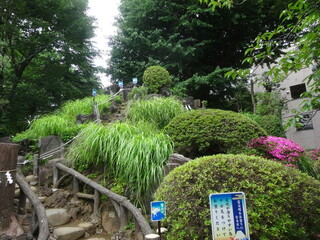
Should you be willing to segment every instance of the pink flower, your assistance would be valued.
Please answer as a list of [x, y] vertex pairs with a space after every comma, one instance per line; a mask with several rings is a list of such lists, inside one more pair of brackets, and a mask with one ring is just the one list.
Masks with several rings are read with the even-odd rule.
[[[271, 136], [261, 137], [260, 138], [251, 140], [248, 145], [251, 148], [255, 149], [262, 154], [265, 158], [272, 159], [276, 161], [280, 162], [287, 166], [295, 167], [298, 162], [300, 157], [306, 152], [302, 147], [291, 140], [279, 137]], [[320, 149], [318, 152], [320, 158]]]

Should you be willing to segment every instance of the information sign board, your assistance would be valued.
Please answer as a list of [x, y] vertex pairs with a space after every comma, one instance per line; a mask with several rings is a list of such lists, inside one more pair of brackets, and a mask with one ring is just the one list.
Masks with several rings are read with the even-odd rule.
[[245, 200], [245, 196], [243, 192], [234, 192], [230, 193], [226, 193], [210, 194], [209, 198], [210, 202], [211, 222], [212, 226], [213, 240], [250, 240]]
[[92, 89], [92, 95], [94, 98], [97, 94], [97, 93], [96, 89]]
[[119, 87], [122, 88], [123, 88], [123, 81], [119, 81], [118, 84]]
[[164, 219], [166, 214], [166, 202], [164, 201], [158, 201], [154, 202], [151, 202], [151, 221], [160, 221]]
[[137, 84], [138, 80], [137, 78], [132, 78], [132, 80], [133, 84]]

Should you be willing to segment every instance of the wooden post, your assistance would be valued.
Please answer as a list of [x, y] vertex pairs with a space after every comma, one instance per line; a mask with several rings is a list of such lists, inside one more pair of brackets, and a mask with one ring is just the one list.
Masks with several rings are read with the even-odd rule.
[[0, 143], [0, 197], [0, 232], [6, 235], [15, 237], [23, 234], [23, 231], [15, 217], [13, 210], [13, 206], [15, 195], [16, 170], [17, 166], [17, 160], [19, 145], [15, 144], [4, 143]]
[[57, 184], [59, 174], [58, 169], [56, 165], [56, 162], [54, 162], [53, 165], [53, 185], [56, 187], [55, 185]]
[[100, 197], [99, 190], [98, 192], [95, 188], [94, 193], [94, 208], [93, 212], [94, 216], [99, 217], [100, 215], [99, 209], [100, 201]]
[[40, 160], [39, 158], [39, 154], [34, 154], [33, 167], [33, 175], [37, 177], [39, 176], [39, 167], [40, 163], [39, 165]]
[[77, 194], [79, 191], [79, 184], [78, 180], [74, 175], [73, 180], [73, 198], [76, 199], [77, 199]]

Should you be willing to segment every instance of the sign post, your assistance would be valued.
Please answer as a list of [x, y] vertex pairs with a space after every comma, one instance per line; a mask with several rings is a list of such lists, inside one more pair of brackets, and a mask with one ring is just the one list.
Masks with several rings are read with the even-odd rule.
[[213, 240], [250, 240], [247, 213], [245, 200], [245, 196], [243, 192], [233, 192], [231, 193], [224, 193], [210, 194], [209, 198], [210, 202], [211, 221], [212, 227]]
[[158, 232], [161, 240], [161, 221], [165, 218], [166, 214], [166, 202], [164, 201], [158, 201], [154, 202], [151, 202], [151, 221], [157, 221], [158, 223]]

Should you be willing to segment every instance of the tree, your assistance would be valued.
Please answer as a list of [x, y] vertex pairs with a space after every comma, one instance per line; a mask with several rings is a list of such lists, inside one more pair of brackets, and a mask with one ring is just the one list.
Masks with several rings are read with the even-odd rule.
[[244, 51], [254, 39], [258, 33], [271, 29], [280, 23], [278, 16], [289, 1], [270, 0], [255, 1], [257, 0], [237, 1], [237, 7], [226, 9], [217, 9], [214, 13], [204, 5], [199, 4], [193, 0], [181, 1], [159, 0], [123, 0], [120, 9], [121, 15], [117, 21], [118, 31], [117, 35], [111, 39], [110, 46], [112, 47], [111, 56], [107, 73], [111, 75], [112, 81], [123, 80], [125, 83], [131, 81], [132, 77], [137, 77], [141, 79], [144, 70], [151, 65], [160, 65], [164, 67], [175, 77], [176, 81], [183, 81], [191, 77], [196, 73], [200, 76], [206, 76], [215, 70], [218, 65], [222, 68], [229, 67], [241, 67]]
[[177, 83], [172, 90], [173, 94], [184, 97], [192, 96], [196, 99], [204, 100], [208, 102], [208, 107], [213, 108], [218, 108], [226, 110], [241, 111], [251, 111], [250, 94], [247, 88], [245, 79], [239, 79], [236, 81], [233, 80], [224, 76], [224, 74], [230, 70], [229, 68], [222, 68], [224, 69], [217, 68], [212, 72], [207, 75], [203, 76], [196, 74], [190, 78], [185, 81]]
[[[274, 30], [266, 32], [257, 36], [254, 42], [245, 52], [247, 56], [243, 61], [252, 64], [259, 65], [264, 64], [266, 59], [275, 55], [275, 51], [285, 47], [286, 49], [281, 58], [275, 65], [271, 67], [267, 74], [273, 81], [278, 82], [284, 80], [290, 74], [305, 68], [311, 68], [314, 70], [305, 80], [311, 89], [303, 95], [308, 98], [304, 103], [300, 111], [308, 111], [312, 109], [319, 108], [320, 98], [319, 91], [320, 93], [320, 56], [320, 25], [319, 21], [320, 17], [320, 4], [318, 0], [312, 0], [308, 1], [302, 0], [295, 0], [289, 4], [285, 10], [280, 15], [282, 22]], [[246, 76], [250, 75], [250, 69], [241, 69], [237, 71], [230, 71], [227, 75], [235, 78], [238, 76]], [[295, 124], [295, 119], [291, 118], [291, 124]], [[222, 0], [218, 2], [230, 2], [227, 0]], [[286, 45], [281, 45], [284, 41]], [[258, 49], [261, 52], [257, 53]]]
[[74, 99], [89, 93], [91, 89], [99, 86], [97, 81], [94, 77], [94, 69], [92, 65], [92, 58], [95, 54], [89, 40], [93, 36], [92, 19], [86, 16], [87, 0], [76, 1], [72, 0], [67, 1], [59, 0], [37, 0], [29, 1], [17, 0], [13, 1], [5, 0], [0, 2], [0, 113], [0, 135], [12, 134], [25, 128], [26, 121], [41, 113], [45, 113], [57, 108], [64, 100]]

